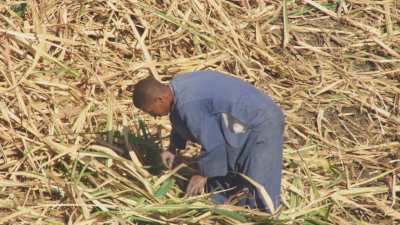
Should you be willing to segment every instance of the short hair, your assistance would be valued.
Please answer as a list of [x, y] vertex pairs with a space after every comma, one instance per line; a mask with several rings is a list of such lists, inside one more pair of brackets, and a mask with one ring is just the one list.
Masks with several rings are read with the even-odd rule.
[[141, 80], [134, 86], [133, 93], [133, 104], [138, 108], [142, 108], [149, 105], [150, 104], [154, 101], [154, 99], [162, 95], [162, 90], [163, 84], [161, 83], [153, 77], [151, 76]]

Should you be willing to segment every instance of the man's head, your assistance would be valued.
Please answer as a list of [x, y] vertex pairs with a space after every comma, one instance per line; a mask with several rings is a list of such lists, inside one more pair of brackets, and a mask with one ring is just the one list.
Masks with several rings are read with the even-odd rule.
[[134, 86], [133, 95], [133, 103], [136, 107], [149, 114], [153, 116], [164, 116], [169, 114], [173, 99], [172, 92], [168, 86], [161, 83], [154, 78], [150, 76], [140, 81]]

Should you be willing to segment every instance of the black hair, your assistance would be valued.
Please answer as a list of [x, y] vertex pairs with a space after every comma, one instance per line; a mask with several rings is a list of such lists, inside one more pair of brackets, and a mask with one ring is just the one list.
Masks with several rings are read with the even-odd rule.
[[151, 76], [148, 77], [140, 81], [134, 86], [133, 93], [133, 104], [138, 108], [142, 108], [149, 105], [150, 104], [154, 101], [154, 99], [162, 95], [162, 89], [164, 85]]

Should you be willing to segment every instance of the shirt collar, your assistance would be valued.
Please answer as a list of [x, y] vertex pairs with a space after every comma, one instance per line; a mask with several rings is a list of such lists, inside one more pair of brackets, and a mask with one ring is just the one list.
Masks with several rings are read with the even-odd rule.
[[174, 110], [176, 106], [176, 96], [174, 88], [172, 84], [169, 84], [169, 87], [171, 91], [172, 95], [172, 103], [171, 107], [170, 112], [174, 111]]

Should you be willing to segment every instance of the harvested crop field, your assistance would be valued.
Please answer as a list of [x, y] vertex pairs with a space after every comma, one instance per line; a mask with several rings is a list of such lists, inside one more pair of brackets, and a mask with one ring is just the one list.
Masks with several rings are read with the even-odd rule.
[[[393, 0], [374, 1], [364, 0], [312, 1], [240, 0], [234, 1], [200, 0], [161, 0], [65, 1], [43, 0], [13, 1], [5, 0], [0, 3], [0, 224], [306, 224], [310, 225], [341, 224], [400, 224], [400, 23], [400, 2]], [[230, 205], [215, 206], [204, 196], [184, 199], [182, 185], [186, 183], [189, 163], [183, 163], [171, 171], [162, 170], [157, 149], [166, 148], [170, 126], [167, 118], [156, 119], [146, 116], [132, 106], [130, 87], [140, 79], [152, 75], [166, 82], [178, 72], [211, 69], [234, 75], [252, 83], [269, 95], [284, 109], [286, 119], [282, 192], [282, 206], [275, 215]], [[131, 150], [125, 157], [114, 152]], [[191, 146], [188, 155], [197, 148]]]

